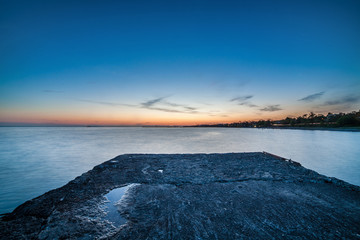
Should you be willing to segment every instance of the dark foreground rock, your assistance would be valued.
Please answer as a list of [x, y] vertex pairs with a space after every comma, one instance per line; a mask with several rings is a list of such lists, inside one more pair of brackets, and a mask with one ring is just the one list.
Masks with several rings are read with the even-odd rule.
[[[91, 170], [58, 189], [53, 190], [21, 205], [11, 213], [4, 216], [0, 222], [0, 239], [360, 239], [360, 188], [337, 179], [324, 176], [303, 167], [298, 163], [281, 159], [265, 153], [231, 153], [226, 154], [138, 154], [122, 155], [95, 167]], [[127, 191], [117, 206], [119, 215], [125, 219], [125, 223], [120, 224], [108, 219], [104, 195], [113, 189], [122, 187], [134, 183]]]

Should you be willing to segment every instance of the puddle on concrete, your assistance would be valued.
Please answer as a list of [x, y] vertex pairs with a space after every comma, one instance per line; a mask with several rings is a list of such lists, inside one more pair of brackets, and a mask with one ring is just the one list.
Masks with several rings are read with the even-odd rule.
[[128, 189], [132, 187], [138, 185], [136, 184], [129, 184], [129, 185], [119, 188], [114, 189], [105, 195], [104, 195], [107, 199], [107, 200], [104, 205], [105, 209], [104, 209], [107, 214], [105, 218], [107, 220], [111, 222], [117, 227], [126, 223], [126, 219], [123, 218], [120, 214], [117, 208], [117, 205]]

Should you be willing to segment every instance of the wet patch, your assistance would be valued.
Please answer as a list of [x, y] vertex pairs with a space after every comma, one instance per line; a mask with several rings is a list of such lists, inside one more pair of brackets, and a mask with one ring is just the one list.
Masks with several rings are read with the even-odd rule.
[[104, 208], [105, 213], [106, 211], [106, 215], [105, 219], [113, 223], [115, 225], [114, 226], [118, 227], [126, 223], [126, 219], [122, 217], [119, 211], [118, 210], [118, 205], [120, 204], [121, 200], [129, 188], [130, 188], [135, 186], [139, 184], [129, 184], [129, 185], [111, 190], [110, 192], [103, 196], [108, 200], [105, 201]]

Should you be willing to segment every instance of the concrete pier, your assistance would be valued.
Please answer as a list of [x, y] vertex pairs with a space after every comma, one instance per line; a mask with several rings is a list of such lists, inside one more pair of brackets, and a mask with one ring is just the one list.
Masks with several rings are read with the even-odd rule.
[[266, 153], [252, 153], [204, 154], [132, 154], [122, 155], [97, 166], [60, 188], [51, 191], [19, 206], [11, 213], [4, 216], [0, 222], [0, 239], [360, 239], [360, 188], [334, 178], [324, 176], [303, 167], [299, 163]]

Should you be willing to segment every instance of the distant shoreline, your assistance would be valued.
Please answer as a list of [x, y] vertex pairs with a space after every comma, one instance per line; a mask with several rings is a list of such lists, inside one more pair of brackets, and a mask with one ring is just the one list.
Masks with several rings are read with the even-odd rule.
[[257, 128], [253, 127], [230, 127], [212, 126], [190, 126], [188, 127], [205, 128], [235, 128], [254, 129], [275, 129], [298, 130], [313, 130], [332, 131], [339, 131], [356, 132], [360, 132], [360, 127], [341, 127], [337, 128], [321, 127], [261, 127]]

